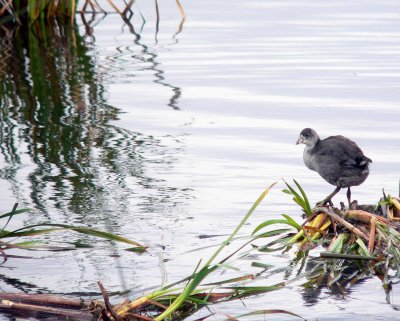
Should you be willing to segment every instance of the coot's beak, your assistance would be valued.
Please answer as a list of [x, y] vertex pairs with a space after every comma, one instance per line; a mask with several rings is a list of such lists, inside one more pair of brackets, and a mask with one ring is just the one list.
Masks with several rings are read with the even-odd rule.
[[301, 135], [300, 135], [296, 143], [296, 145], [304, 143], [304, 137]]

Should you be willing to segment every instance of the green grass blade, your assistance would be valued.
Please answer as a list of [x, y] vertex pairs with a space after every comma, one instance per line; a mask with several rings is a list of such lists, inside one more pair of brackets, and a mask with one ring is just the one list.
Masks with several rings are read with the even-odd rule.
[[283, 217], [286, 218], [286, 219], [290, 224], [291, 225], [297, 229], [298, 231], [302, 229], [301, 225], [298, 224], [294, 219], [289, 216], [285, 214], [282, 214]]
[[297, 199], [301, 199], [301, 197], [288, 183], [284, 180], [285, 183], [292, 195]]
[[[240, 315], [235, 317], [235, 319], [243, 318], [249, 316], [265, 315], [276, 314], [285, 314], [299, 318], [303, 320], [307, 320], [305, 319], [299, 315], [292, 312], [280, 309], [269, 309], [267, 310], [259, 310], [244, 314]], [[230, 320], [232, 319], [228, 319], [226, 320]]]
[[364, 242], [364, 241], [359, 238], [357, 238], [356, 242], [359, 246], [361, 251], [361, 254], [366, 256], [370, 256], [370, 255], [369, 251]]
[[228, 289], [233, 290], [237, 293], [232, 294], [231, 300], [235, 299], [241, 299], [250, 296], [257, 295], [274, 291], [281, 289], [285, 286], [285, 282], [282, 282], [277, 284], [269, 286], [253, 286], [245, 287], [247, 286], [229, 287], [223, 287], [223, 289]]
[[246, 222], [264, 198], [269, 192], [276, 183], [276, 182], [264, 190], [264, 191], [255, 202], [242, 220], [226, 241], [222, 243], [215, 253], [211, 256], [204, 266], [198, 273], [189, 283], [184, 290], [172, 303], [165, 311], [155, 318], [156, 321], [161, 321], [171, 316], [171, 314], [179, 308], [186, 300], [201, 282], [212, 272], [219, 267], [215, 265], [211, 267], [211, 264], [218, 255], [231, 241]]
[[312, 210], [307, 196], [303, 189], [298, 182], [294, 179], [293, 180], [294, 182], [298, 188], [303, 197], [304, 202], [306, 210], [307, 210], [306, 213], [307, 215], [311, 215], [312, 214]]
[[19, 209], [21, 210], [17, 210], [13, 211], [0, 215], [0, 219], [7, 217], [13, 216], [19, 214], [25, 213], [30, 211], [32, 209]]
[[288, 194], [288, 195], [292, 195], [292, 193], [287, 189], [283, 189], [282, 192]]
[[256, 237], [254, 238], [265, 238], [274, 236], [278, 235], [292, 231], [294, 231], [291, 229], [278, 229], [270, 231], [254, 236]]
[[293, 188], [284, 180], [285, 183], [288, 189], [284, 189], [283, 192], [285, 193], [293, 196], [293, 201], [297, 203], [303, 210], [306, 214], [308, 216], [312, 215], [312, 210], [309, 201], [305, 192], [297, 181], [293, 179], [293, 180], [300, 192], [300, 194]]
[[9, 217], [8, 215], [8, 219], [7, 221], [1, 230], [1, 231], [5, 230], [5, 229], [14, 215], [15, 215], [15, 212], [18, 206], [18, 203], [15, 203], [11, 212], [10, 213]]
[[[3, 238], [22, 236], [30, 236], [43, 234], [51, 232], [66, 230], [72, 230], [76, 232], [97, 237], [105, 239], [110, 240], [121, 242], [145, 248], [146, 247], [139, 243], [134, 241], [111, 233], [84, 227], [79, 227], [68, 225], [63, 224], [59, 224], [43, 223], [44, 224], [39, 224], [27, 226], [16, 230], [4, 233], [0, 235], [2, 239]], [[52, 227], [48, 229], [43, 229], [39, 230], [35, 229], [37, 227]]]
[[255, 277], [254, 274], [248, 274], [250, 275], [246, 275], [239, 277], [233, 278], [221, 281], [214, 282], [205, 284], [205, 286], [218, 285], [220, 285], [234, 283], [250, 279], [252, 279]]
[[285, 224], [293, 226], [293, 225], [286, 220], [282, 219], [272, 219], [267, 221], [266, 221], [260, 224], [256, 227], [252, 233], [253, 236], [256, 232], [257, 232], [265, 227], [270, 226], [268, 225], [279, 224]]
[[339, 234], [337, 237], [329, 250], [329, 252], [334, 253], [341, 253], [343, 250], [344, 242], [347, 240], [348, 236], [347, 234]]
[[36, 248], [35, 249], [42, 247], [44, 245], [43, 242], [39, 241], [27, 241], [25, 242], [14, 243], [9, 247], [16, 248], [32, 249]]
[[264, 191], [259, 197], [239, 224], [226, 241], [222, 243], [220, 247], [210, 258], [206, 263], [205, 266], [209, 266], [212, 262], [218, 255], [222, 250], [224, 248], [229, 244], [238, 232], [247, 221], [254, 211], [276, 183], [277, 182], [275, 182], [266, 189]]
[[45, 234], [58, 231], [59, 231], [63, 230], [59, 228], [49, 228], [47, 229], [31, 229], [24, 231], [8, 231], [4, 234], [0, 234], [0, 238], [2, 238], [21, 237], [36, 236]]

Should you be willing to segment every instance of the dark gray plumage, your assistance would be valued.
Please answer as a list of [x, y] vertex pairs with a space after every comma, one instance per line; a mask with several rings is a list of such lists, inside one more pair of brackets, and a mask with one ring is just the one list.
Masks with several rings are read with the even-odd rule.
[[310, 128], [306, 128], [301, 131], [297, 144], [306, 144], [303, 154], [303, 159], [306, 166], [310, 169], [318, 172], [321, 177], [331, 184], [337, 186], [335, 190], [322, 201], [320, 203], [324, 204], [328, 203], [332, 204], [331, 199], [342, 188], [348, 188], [347, 195], [350, 209], [351, 192], [349, 187], [359, 185], [364, 182], [369, 174], [369, 164], [373, 161], [365, 156], [356, 143], [345, 137], [340, 135], [336, 136], [331, 136], [325, 139], [321, 140], [315, 130]]

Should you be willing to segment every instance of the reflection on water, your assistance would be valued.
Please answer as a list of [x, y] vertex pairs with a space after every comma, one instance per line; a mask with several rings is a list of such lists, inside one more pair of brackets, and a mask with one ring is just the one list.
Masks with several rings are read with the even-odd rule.
[[[399, 90], [399, 21], [397, 4], [389, 0], [377, 3], [372, 1], [339, 2], [313, 1], [187, 1], [183, 3], [189, 18], [180, 34], [175, 36], [181, 16], [173, 0], [158, 2], [161, 20], [156, 21], [154, 2], [137, 1], [147, 22], [143, 24], [136, 10], [130, 24], [122, 23], [119, 15], [85, 15], [78, 18], [79, 31], [72, 32], [60, 25], [34, 31], [2, 30], [0, 59], [1, 99], [0, 139], [1, 207], [8, 210], [15, 200], [35, 208], [35, 212], [23, 218], [27, 224], [47, 220], [88, 224], [119, 233], [150, 245], [151, 251], [142, 256], [128, 255], [116, 246], [101, 242], [92, 250], [83, 249], [66, 253], [34, 253], [35, 257], [43, 256], [40, 266], [27, 259], [12, 262], [32, 269], [28, 272], [22, 268], [4, 271], [6, 277], [20, 281], [19, 288], [29, 292], [37, 285], [41, 291], [72, 293], [77, 289], [86, 293], [96, 292], [96, 281], [102, 280], [108, 289], [115, 291], [126, 289], [142, 294], [144, 288], [174, 281], [191, 273], [199, 259], [207, 257], [207, 250], [186, 252], [220, 242], [221, 238], [198, 239], [197, 235], [221, 235], [231, 232], [262, 189], [281, 177], [296, 178], [307, 191], [311, 201], [317, 201], [328, 193], [331, 186], [303, 166], [301, 151], [294, 144], [300, 130], [312, 126], [324, 136], [341, 134], [356, 140], [374, 162], [368, 180], [353, 192], [360, 203], [373, 202], [381, 197], [381, 189], [396, 194], [398, 187]], [[274, 309], [283, 307], [310, 318], [320, 316], [332, 320], [361, 316], [365, 320], [374, 319], [380, 311], [395, 316], [393, 305], [387, 305], [380, 280], [372, 278], [351, 288], [342, 299], [326, 287], [316, 290], [293, 286], [273, 295], [247, 299], [245, 308], [241, 302], [216, 307], [232, 315], [259, 309]], [[277, 186], [244, 230], [249, 233], [260, 222], [284, 213], [300, 218], [297, 209]], [[261, 285], [292, 277], [308, 264], [300, 258], [287, 267], [293, 253], [269, 254], [262, 259], [285, 271], [260, 281]], [[77, 241], [64, 236], [51, 235], [60, 242]], [[64, 276], [65, 269], [75, 278], [74, 282]], [[88, 243], [93, 241], [79, 236], [78, 242]], [[338, 200], [345, 199], [345, 193], [340, 193]]]
[[[49, 192], [45, 186], [54, 186], [55, 194], [53, 200], [58, 208], [62, 206], [57, 196], [69, 195], [69, 203], [87, 210], [95, 193], [99, 191], [97, 182], [99, 171], [103, 169], [110, 175], [115, 175], [115, 183], [122, 184], [127, 176], [134, 176], [142, 188], [153, 188], [152, 179], [144, 174], [145, 163], [153, 161], [146, 158], [144, 150], [153, 154], [162, 153], [162, 143], [153, 137], [115, 127], [109, 122], [118, 118], [118, 109], [107, 104], [104, 98], [104, 87], [102, 83], [102, 75], [97, 72], [95, 58], [88, 55], [87, 49], [81, 37], [69, 27], [58, 24], [41, 35], [41, 29], [36, 34], [21, 30], [15, 32], [12, 37], [3, 37], [1, 44], [1, 108], [2, 116], [0, 120], [1, 135], [0, 140], [1, 152], [7, 166], [1, 170], [1, 177], [11, 182], [17, 187], [17, 171], [21, 166], [21, 156], [26, 151], [37, 167], [29, 175], [32, 186], [31, 196], [37, 208], [45, 212], [49, 198]], [[171, 88], [175, 93], [168, 104], [177, 109], [177, 100], [181, 90], [164, 82], [163, 72], [159, 67], [154, 53], [147, 53], [146, 62], [150, 63], [148, 69], [154, 70], [155, 82]], [[143, 59], [148, 48], [140, 43], [140, 36], [136, 35], [135, 44], [141, 47], [137, 59]], [[167, 164], [173, 160], [163, 154], [157, 161]]]
[[[3, 30], [0, 46], [0, 151], [1, 155], [0, 180], [11, 190], [15, 199], [26, 206], [33, 207], [38, 215], [31, 215], [28, 219], [31, 223], [49, 220], [56, 222], [81, 223], [121, 234], [120, 228], [125, 224], [124, 220], [132, 220], [131, 205], [141, 212], [134, 214], [140, 219], [142, 213], [166, 213], [168, 209], [181, 206], [190, 195], [187, 189], [169, 185], [157, 174], [173, 169], [176, 154], [181, 150], [180, 143], [172, 137], [156, 137], [118, 127], [112, 124], [120, 116], [120, 111], [106, 102], [106, 90], [103, 83], [103, 75], [86, 40], [93, 41], [89, 34], [81, 36], [77, 30], [57, 21], [46, 28], [42, 25], [29, 31], [21, 29]], [[167, 83], [155, 53], [148, 52], [148, 48], [140, 43], [140, 36], [134, 33], [136, 53], [132, 53], [136, 59], [146, 62], [146, 69], [154, 73], [154, 82], [170, 88], [173, 94], [168, 105], [177, 110], [180, 89]], [[79, 265], [84, 270], [93, 258], [81, 259]], [[94, 267], [99, 263], [93, 260]]]

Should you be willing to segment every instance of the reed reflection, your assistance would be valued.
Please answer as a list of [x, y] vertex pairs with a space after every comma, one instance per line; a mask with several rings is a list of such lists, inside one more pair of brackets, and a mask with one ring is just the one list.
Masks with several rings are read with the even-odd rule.
[[[171, 94], [169, 100], [166, 104], [176, 110], [180, 110], [179, 101], [182, 95], [182, 91], [181, 87], [174, 85], [168, 80], [160, 62], [159, 63], [157, 52], [153, 50], [142, 41], [141, 30], [137, 32], [131, 20], [127, 15], [122, 16], [126, 28], [133, 37], [133, 46], [122, 46], [117, 48], [118, 53], [108, 57], [106, 63], [111, 62], [113, 69], [118, 70], [118, 78], [122, 78], [125, 73], [131, 78], [133, 78], [132, 71], [139, 73], [146, 72], [150, 72], [153, 78], [152, 82], [168, 89]], [[93, 39], [93, 27], [104, 19], [104, 15], [98, 14], [81, 14], [82, 20], [85, 26], [85, 38]], [[184, 15], [177, 31], [173, 37], [174, 43], [178, 43], [176, 37], [182, 30], [185, 19]], [[160, 16], [157, 8], [156, 34], [155, 37], [155, 43], [158, 43], [157, 37], [159, 26], [158, 27]]]
[[[33, 203], [35, 208], [51, 217], [49, 209], [57, 208], [67, 221], [72, 213], [79, 214], [74, 220], [96, 214], [97, 220], [104, 220], [109, 227], [115, 225], [122, 212], [128, 212], [127, 200], [151, 193], [154, 197], [140, 203], [140, 210], [147, 213], [154, 212], [155, 208], [175, 207], [187, 197], [188, 190], [183, 191], [146, 173], [151, 166], [154, 172], [168, 170], [174, 163], [178, 147], [168, 147], [159, 139], [113, 126], [111, 122], [118, 118], [119, 110], [115, 107], [108, 105], [105, 99], [105, 89], [102, 83], [103, 76], [96, 65], [96, 59], [75, 27], [55, 21], [46, 27], [42, 25], [30, 31], [25, 29], [3, 30], [0, 46], [0, 102], [1, 106], [0, 125], [0, 152], [4, 160], [0, 170], [0, 179], [10, 182], [16, 197], [23, 194], [18, 176], [28, 162], [20, 158], [28, 154], [30, 159], [28, 178], [30, 191], [29, 203]], [[101, 219], [99, 211], [103, 212], [107, 207], [107, 213]], [[171, 189], [175, 196], [171, 196]]]

